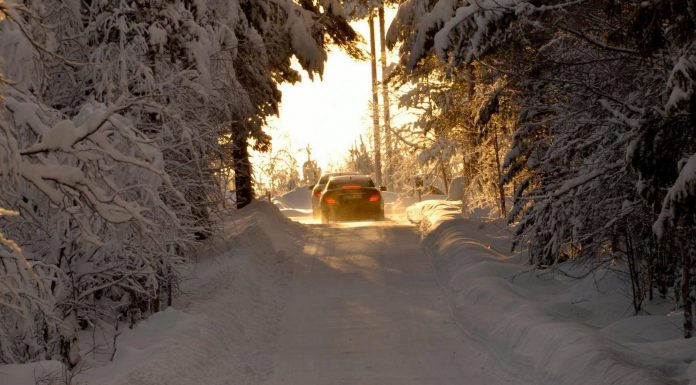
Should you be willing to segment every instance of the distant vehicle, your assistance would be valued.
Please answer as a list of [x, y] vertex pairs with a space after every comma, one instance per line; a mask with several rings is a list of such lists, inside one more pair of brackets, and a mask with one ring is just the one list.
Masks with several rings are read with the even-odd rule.
[[356, 173], [348, 172], [337, 172], [333, 173], [326, 173], [321, 176], [318, 181], [314, 186], [309, 186], [312, 191], [312, 212], [314, 219], [319, 218], [320, 214], [320, 199], [321, 195], [324, 190], [327, 183], [331, 177], [339, 176], [360, 175]]
[[348, 176], [335, 176], [330, 178], [320, 198], [320, 210], [322, 223], [327, 223], [338, 220], [363, 219], [384, 220], [384, 202], [381, 193], [385, 188], [377, 188], [371, 178], [366, 175], [352, 175]]

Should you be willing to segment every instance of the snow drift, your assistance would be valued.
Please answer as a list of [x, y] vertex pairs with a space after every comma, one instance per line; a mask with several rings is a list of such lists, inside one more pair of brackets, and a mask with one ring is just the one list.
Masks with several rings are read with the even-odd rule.
[[289, 217], [312, 215], [311, 190], [305, 187], [298, 187], [293, 190], [273, 199], [273, 203], [280, 209], [282, 213]]
[[259, 384], [271, 370], [269, 357], [272, 353], [275, 345], [274, 331], [278, 322], [292, 268], [291, 258], [298, 250], [298, 240], [301, 236], [301, 228], [283, 217], [277, 209], [267, 202], [256, 202], [238, 212], [234, 212], [225, 224], [223, 241], [226, 251], [203, 260], [192, 268], [190, 279], [175, 307], [155, 315], [132, 330], [125, 331], [114, 360], [104, 367], [96, 367], [84, 373], [86, 382], [93, 385], [124, 384], [204, 384], [224, 383], [232, 379], [239, 384]]
[[431, 256], [438, 279], [449, 298], [455, 318], [462, 330], [475, 339], [507, 368], [529, 383], [556, 385], [641, 384], [648, 385], [686, 383], [696, 384], [696, 366], [690, 364], [696, 357], [696, 341], [680, 339], [679, 316], [633, 316], [628, 291], [618, 272], [607, 269], [588, 271], [584, 267], [565, 265], [557, 268], [585, 278], [574, 279], [550, 270], [533, 270], [518, 258], [509, 256], [511, 236], [505, 224], [499, 221], [468, 218], [461, 214], [461, 202], [438, 201], [417, 204], [408, 208], [408, 218], [422, 230], [424, 250]]
[[[147, 384], [151, 385], [220, 384], [232, 381], [236, 384], [259, 384], [270, 373], [272, 362], [270, 358], [275, 348], [276, 331], [292, 272], [292, 258], [298, 251], [303, 232], [302, 227], [286, 218], [269, 202], [255, 202], [242, 210], [230, 212], [224, 223], [223, 235], [205, 249], [199, 251], [198, 262], [187, 267], [181, 296], [175, 300], [174, 306], [153, 315], [130, 329], [124, 324], [119, 325], [120, 331], [116, 332], [116, 349], [113, 348], [114, 335], [93, 335], [90, 329], [80, 335], [83, 358], [75, 382], [85, 385]], [[55, 385], [64, 373], [62, 365], [54, 360], [35, 364], [0, 366], [0, 384], [33, 385], [37, 378], [56, 378]]]

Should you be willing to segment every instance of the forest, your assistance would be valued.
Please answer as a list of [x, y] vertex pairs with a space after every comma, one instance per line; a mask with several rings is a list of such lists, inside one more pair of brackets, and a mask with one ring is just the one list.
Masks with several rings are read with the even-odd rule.
[[59, 357], [70, 366], [76, 365], [76, 331], [89, 327], [114, 327], [123, 322], [131, 325], [171, 303], [177, 289], [177, 267], [188, 260], [194, 246], [218, 230], [211, 217], [222, 201], [221, 177], [233, 169], [240, 207], [253, 198], [248, 148], [269, 149], [271, 139], [262, 131], [267, 117], [276, 113], [281, 96], [276, 85], [299, 80], [299, 73], [289, 65], [294, 55], [309, 75], [321, 75], [328, 45], [339, 46], [355, 56], [357, 37], [333, 2], [298, 4], [292, 1], [50, 1], [0, 2], [0, 56], [2, 60], [2, 105], [0, 123], [0, 204], [2, 216], [0, 246], [0, 363], [16, 363]]
[[[255, 199], [254, 172], [276, 164], [252, 165], [248, 151], [271, 151], [271, 140], [264, 127], [281, 102], [280, 83], [300, 81], [300, 70], [312, 77], [321, 77], [329, 49], [339, 48], [358, 60], [368, 57], [349, 21], [374, 16], [383, 2], [288, 0], [102, 0], [0, 1], [0, 354], [0, 364], [60, 359], [69, 367], [77, 365], [77, 331], [132, 325], [169, 305], [177, 292], [180, 265], [191, 261], [192, 249], [220, 231], [215, 217], [222, 207], [228, 178], [233, 180], [238, 208]], [[684, 313], [684, 338], [692, 337], [696, 275], [696, 0], [403, 0], [386, 32], [386, 46], [399, 52], [399, 63], [391, 67], [380, 85], [390, 91], [382, 96], [418, 117], [408, 124], [379, 127], [368, 146], [361, 142], [350, 155], [353, 162], [375, 168], [392, 190], [405, 189], [417, 174], [432, 174], [447, 184], [456, 177], [464, 177], [463, 208], [491, 205], [515, 229], [515, 245], [535, 268], [548, 269], [569, 260], [594, 266], [626, 265], [636, 315], [644, 302], [658, 296], [673, 299]], [[295, 57], [303, 69], [290, 65]]]
[[[696, 1], [446, 1], [429, 2], [413, 0], [402, 3], [387, 36], [389, 46], [399, 46], [400, 65], [391, 76], [393, 85], [406, 89], [400, 96], [400, 104], [420, 111], [419, 120], [403, 129], [404, 134], [419, 137], [414, 158], [447, 178], [460, 175], [468, 178], [467, 200], [474, 206], [483, 202], [496, 206], [516, 231], [516, 249], [525, 251], [529, 264], [545, 270], [569, 259], [599, 267], [627, 263], [635, 313], [640, 314], [643, 302], [658, 296], [675, 300], [684, 312], [684, 337], [692, 337], [696, 251], [696, 93]], [[507, 207], [506, 198], [512, 196], [512, 207]]]

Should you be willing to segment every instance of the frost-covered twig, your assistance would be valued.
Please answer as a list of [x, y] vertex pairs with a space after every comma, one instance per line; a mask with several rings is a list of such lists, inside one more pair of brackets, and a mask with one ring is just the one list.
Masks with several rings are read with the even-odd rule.
[[600, 41], [595, 38], [586, 35], [574, 29], [567, 26], [561, 26], [560, 29], [569, 33], [605, 50], [613, 51], [635, 55], [639, 55], [638, 51], [632, 49], [621, 47], [617, 47], [609, 45]]

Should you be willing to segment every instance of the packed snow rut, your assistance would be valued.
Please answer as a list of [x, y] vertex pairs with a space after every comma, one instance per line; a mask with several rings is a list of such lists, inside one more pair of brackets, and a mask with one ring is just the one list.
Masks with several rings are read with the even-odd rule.
[[500, 372], [484, 351], [479, 350], [467, 340], [452, 320], [449, 308], [426, 256], [421, 252], [420, 239], [414, 227], [390, 222], [376, 224], [367, 222], [330, 225], [313, 225], [303, 253], [296, 257], [290, 297], [282, 320], [272, 373], [265, 385], [320, 385], [345, 384], [378, 385], [485, 384], [489, 385], [519, 383], [516, 379]]

